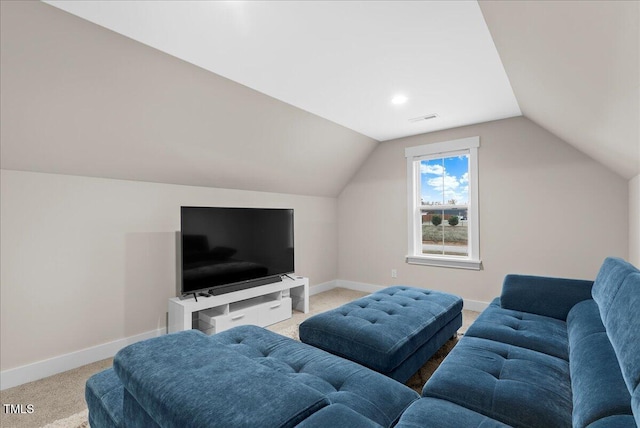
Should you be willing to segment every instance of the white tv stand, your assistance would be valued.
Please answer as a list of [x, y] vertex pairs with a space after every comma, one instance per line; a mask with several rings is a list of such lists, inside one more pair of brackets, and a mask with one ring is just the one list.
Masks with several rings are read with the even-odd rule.
[[309, 312], [309, 279], [302, 277], [283, 277], [282, 281], [210, 297], [198, 296], [197, 303], [194, 297], [182, 298], [178, 297], [169, 299], [168, 308], [168, 333], [197, 328], [209, 334], [214, 334], [238, 325], [252, 324], [264, 327], [292, 317], [292, 308], [305, 313]]

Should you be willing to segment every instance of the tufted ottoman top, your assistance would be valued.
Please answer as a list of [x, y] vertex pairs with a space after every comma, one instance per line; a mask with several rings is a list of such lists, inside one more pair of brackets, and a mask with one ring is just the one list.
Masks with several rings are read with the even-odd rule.
[[[409, 404], [419, 397], [413, 390], [389, 378], [355, 363], [258, 327], [249, 325], [236, 327], [211, 336], [211, 340], [224, 344], [226, 348], [246, 357], [262, 366], [279, 373], [295, 384], [306, 387], [322, 395], [331, 406], [337, 405], [347, 407], [370, 421], [365, 426], [373, 426], [372, 421], [382, 426], [392, 426]], [[335, 421], [327, 426], [345, 426]], [[272, 394], [281, 395], [281, 390], [274, 390]], [[269, 426], [264, 423], [259, 426]]]
[[430, 339], [448, 323], [461, 313], [463, 302], [461, 298], [452, 294], [405, 286], [392, 286], [334, 309], [309, 318], [300, 325], [300, 338], [304, 342], [333, 353], [361, 363], [380, 372], [390, 372]]
[[[310, 421], [325, 421], [327, 426], [341, 426], [341, 418], [359, 422], [363, 426], [393, 426], [407, 406], [419, 397], [415, 391], [380, 374], [352, 362], [256, 326], [239, 326], [210, 337], [194, 329], [136, 343], [121, 350], [115, 358], [114, 367], [117, 378], [125, 389], [125, 411], [132, 415], [144, 412], [160, 426], [201, 427], [210, 426], [241, 427], [293, 427], [318, 412], [322, 413]], [[110, 420], [105, 412], [95, 412], [108, 407], [100, 405], [101, 398], [96, 396], [91, 409], [94, 420]], [[110, 390], [110, 383], [98, 388], [92, 388], [97, 392]], [[113, 371], [106, 376], [116, 384]], [[96, 378], [93, 383], [106, 381]]]

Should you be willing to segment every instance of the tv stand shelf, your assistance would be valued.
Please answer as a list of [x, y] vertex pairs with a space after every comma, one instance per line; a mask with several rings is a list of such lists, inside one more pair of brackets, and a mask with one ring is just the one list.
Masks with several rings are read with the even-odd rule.
[[288, 319], [292, 316], [292, 308], [305, 313], [309, 312], [309, 283], [308, 278], [300, 277], [289, 278], [285, 276], [282, 281], [210, 297], [198, 296], [197, 302], [193, 296], [185, 298], [178, 297], [169, 299], [168, 310], [168, 333], [197, 328], [209, 334], [213, 334], [228, 329], [237, 325], [250, 324], [265, 326]]

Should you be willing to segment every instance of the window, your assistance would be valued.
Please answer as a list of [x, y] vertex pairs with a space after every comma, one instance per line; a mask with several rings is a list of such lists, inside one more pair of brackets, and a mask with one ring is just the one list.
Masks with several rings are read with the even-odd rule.
[[407, 159], [409, 224], [409, 252], [407, 258], [407, 263], [480, 270], [478, 208], [478, 171], [477, 153], [479, 145], [479, 136], [462, 139], [408, 148], [404, 152]]

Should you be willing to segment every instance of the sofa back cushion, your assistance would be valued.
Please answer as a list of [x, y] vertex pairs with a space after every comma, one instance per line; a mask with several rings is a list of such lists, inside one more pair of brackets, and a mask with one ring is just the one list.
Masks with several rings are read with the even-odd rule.
[[631, 397], [622, 375], [615, 352], [606, 333], [606, 329], [602, 323], [598, 307], [594, 300], [590, 299], [575, 305], [568, 315], [567, 320], [570, 354], [570, 365], [573, 405], [573, 428], [583, 428], [589, 426], [594, 422], [620, 415], [632, 418]]
[[236, 352], [198, 331], [192, 330], [172, 334], [136, 343], [121, 350], [114, 359], [114, 369], [128, 393], [158, 426], [208, 426], [215, 420], [226, 426], [264, 426], [283, 427], [294, 426], [316, 411], [329, 404], [328, 400], [319, 392], [291, 379], [282, 373], [264, 366]]
[[[620, 365], [625, 382], [630, 394], [634, 395], [640, 383], [640, 271], [630, 264], [619, 258], [607, 258], [603, 264], [596, 278], [591, 294], [598, 305], [602, 320]], [[634, 414], [637, 420], [640, 415], [640, 411], [637, 398], [631, 402], [635, 402]]]
[[504, 279], [500, 302], [502, 307], [506, 309], [530, 313], [565, 321], [568, 313], [575, 304], [584, 300], [591, 299], [593, 281], [514, 274], [508, 274]]

